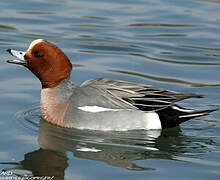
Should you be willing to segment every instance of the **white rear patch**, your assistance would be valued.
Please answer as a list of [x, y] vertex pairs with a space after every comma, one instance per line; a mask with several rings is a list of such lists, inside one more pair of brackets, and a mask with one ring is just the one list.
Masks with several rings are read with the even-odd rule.
[[83, 111], [97, 113], [97, 112], [112, 111], [119, 111], [122, 109], [115, 109], [107, 108], [96, 106], [81, 106], [83, 107], [79, 107], [77, 108]]
[[146, 121], [147, 121], [146, 125], [146, 129], [160, 129], [162, 128], [161, 123], [161, 122], [157, 113], [155, 112], [147, 112], [146, 114], [145, 112]]

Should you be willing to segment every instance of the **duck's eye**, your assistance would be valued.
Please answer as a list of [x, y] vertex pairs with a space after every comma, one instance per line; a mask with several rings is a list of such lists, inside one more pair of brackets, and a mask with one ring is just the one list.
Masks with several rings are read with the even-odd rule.
[[34, 54], [34, 56], [38, 58], [43, 57], [43, 54], [39, 51], [35, 51]]

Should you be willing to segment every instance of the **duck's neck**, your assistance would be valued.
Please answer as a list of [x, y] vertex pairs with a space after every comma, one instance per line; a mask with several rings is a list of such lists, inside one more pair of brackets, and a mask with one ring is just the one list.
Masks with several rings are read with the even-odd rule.
[[64, 123], [66, 113], [68, 109], [70, 101], [69, 100], [74, 90], [75, 85], [73, 84], [69, 78], [66, 78], [57, 86], [53, 88], [43, 88], [41, 92], [41, 109], [42, 117], [46, 120], [54, 124], [58, 125], [62, 127], [65, 127], [65, 121]]

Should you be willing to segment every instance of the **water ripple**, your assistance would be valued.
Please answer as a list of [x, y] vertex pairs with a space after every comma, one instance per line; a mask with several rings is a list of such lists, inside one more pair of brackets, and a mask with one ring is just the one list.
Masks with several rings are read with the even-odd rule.
[[150, 26], [157, 27], [157, 26], [162, 27], [168, 27], [183, 28], [190, 28], [199, 27], [203, 25], [188, 24], [167, 24], [163, 23], [165, 24], [159, 23], [154, 23], [156, 24], [150, 23], [137, 23], [133, 24], [130, 24], [126, 26], [142, 27], [146, 27]]
[[170, 78], [159, 77], [151, 75], [138, 73], [136, 72], [126, 71], [114, 69], [108, 69], [108, 71], [117, 73], [130, 75], [135, 76], [141, 77], [152, 80], [157, 81], [171, 83], [175, 83], [189, 85], [195, 87], [219, 87], [220, 85], [220, 84], [210, 84], [198, 83], [182, 80], [178, 79]]

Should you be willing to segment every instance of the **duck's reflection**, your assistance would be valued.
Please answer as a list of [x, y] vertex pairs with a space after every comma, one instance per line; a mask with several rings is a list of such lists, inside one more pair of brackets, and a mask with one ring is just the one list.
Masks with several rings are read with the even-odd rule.
[[25, 153], [24, 160], [19, 163], [20, 169], [31, 171], [32, 176], [44, 177], [47, 176], [55, 177], [52, 179], [64, 179], [65, 173], [64, 175], [65, 170], [68, 166], [68, 158], [65, 152], [72, 152], [75, 157], [92, 160], [101, 161], [110, 165], [131, 170], [154, 170], [154, 167], [142, 167], [134, 163], [134, 161], [152, 158], [163, 159], [170, 159], [179, 154], [186, 152], [186, 148], [183, 148], [185, 142], [179, 128], [161, 132], [162, 131], [141, 131], [119, 132], [102, 132], [82, 130], [60, 128], [41, 120], [41, 127], [39, 131], [40, 133], [38, 140], [40, 149], [26, 154]]
[[155, 146], [155, 141], [160, 135], [162, 131], [141, 131], [119, 132], [107, 132], [93, 131], [70, 129], [65, 129], [57, 127], [46, 122], [42, 119], [41, 124], [40, 135], [38, 139], [39, 144], [42, 150], [50, 150], [62, 153], [63, 154], [68, 151], [73, 152], [73, 155], [80, 158], [105, 162], [110, 165], [132, 170], [150, 170], [153, 168], [146, 168], [138, 166], [133, 162], [134, 160], [145, 159], [146, 151], [159, 151]]
[[33, 177], [38, 178], [36, 177], [44, 178], [48, 180], [51, 179], [56, 180], [60, 180], [64, 179], [64, 174], [65, 170], [68, 166], [67, 160], [69, 159], [64, 155], [64, 154], [53, 151], [40, 148], [41, 149], [25, 154], [24, 159], [24, 160], [20, 162], [22, 169], [27, 170], [32, 172]]

